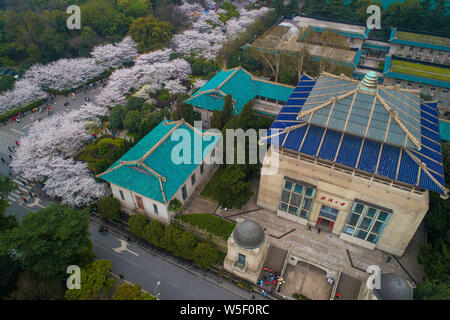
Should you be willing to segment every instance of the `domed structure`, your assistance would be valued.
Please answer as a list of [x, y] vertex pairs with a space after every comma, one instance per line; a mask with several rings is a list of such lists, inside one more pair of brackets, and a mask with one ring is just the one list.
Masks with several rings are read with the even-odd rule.
[[380, 300], [413, 300], [413, 289], [410, 285], [406, 279], [396, 274], [390, 273], [382, 273], [380, 276], [380, 289], [374, 289], [374, 293], [376, 297]]
[[265, 237], [265, 233], [261, 226], [255, 222], [249, 220], [245, 220], [244, 222], [238, 223], [233, 232], [233, 238], [237, 245], [243, 248], [250, 249], [254, 249], [260, 247], [264, 243]]

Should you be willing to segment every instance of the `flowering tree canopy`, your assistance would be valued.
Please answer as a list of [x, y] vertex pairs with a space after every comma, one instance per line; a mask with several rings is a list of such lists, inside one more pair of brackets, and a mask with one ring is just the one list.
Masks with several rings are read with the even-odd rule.
[[91, 56], [95, 59], [96, 63], [107, 68], [116, 67], [120, 66], [125, 62], [132, 61], [138, 55], [136, 42], [132, 38], [128, 36], [123, 39], [120, 43], [115, 44], [109, 44], [95, 47], [91, 53]]
[[76, 110], [62, 114], [57, 114], [31, 126], [28, 134], [20, 140], [20, 143], [11, 163], [12, 169], [26, 179], [32, 181], [44, 181], [44, 189], [49, 196], [61, 198], [63, 202], [72, 205], [81, 206], [96, 198], [104, 196], [105, 192], [105, 186], [95, 181], [84, 163], [76, 162], [72, 159], [75, 152], [83, 147], [88, 140], [90, 136], [85, 127], [85, 122], [107, 114], [107, 109], [91, 104], [87, 104]]
[[37, 101], [46, 97], [47, 95], [37, 84], [27, 79], [21, 79], [15, 83], [13, 89], [0, 94], [0, 114], [4, 113], [8, 111], [14, 107], [24, 105]]
[[[183, 59], [177, 59], [169, 60], [169, 56], [173, 51], [169, 49], [165, 49], [142, 55], [136, 60], [135, 64], [132, 68], [116, 70], [111, 76], [107, 85], [96, 97], [96, 102], [102, 106], [109, 106], [124, 103], [126, 94], [130, 93], [131, 90], [137, 90], [145, 84], [149, 84], [147, 92], [153, 92], [157, 90], [162, 89], [164, 84], [169, 84], [169, 90], [172, 89], [172, 92], [179, 92], [182, 87], [179, 82], [188, 78], [191, 72], [190, 64]], [[168, 82], [171, 80], [178, 80], [178, 82]]]

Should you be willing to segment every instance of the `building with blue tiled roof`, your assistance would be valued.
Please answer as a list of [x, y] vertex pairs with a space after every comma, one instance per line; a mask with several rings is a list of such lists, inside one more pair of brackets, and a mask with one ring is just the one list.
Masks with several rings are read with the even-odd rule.
[[182, 204], [187, 200], [201, 182], [208, 177], [214, 167], [215, 147], [221, 136], [205, 136], [208, 134], [198, 130], [182, 120], [169, 122], [165, 119], [117, 161], [106, 171], [97, 176], [109, 183], [111, 188], [113, 197], [119, 200], [123, 208], [129, 213], [142, 213], [150, 217], [168, 223], [175, 213], [168, 210], [170, 201], [177, 198]]
[[[305, 225], [312, 225], [336, 234], [342, 239], [369, 249], [378, 249], [401, 257], [428, 210], [429, 191], [440, 193], [442, 198], [448, 198], [448, 190], [445, 186], [437, 110], [437, 104], [421, 102], [419, 91], [379, 85], [376, 72], [368, 72], [361, 82], [346, 77], [322, 73], [317, 80], [304, 75], [272, 125], [266, 138], [271, 145], [263, 167], [258, 196], [258, 205], [277, 212], [278, 216]], [[278, 174], [264, 175], [268, 163], [275, 163], [274, 157], [279, 159]]]
[[276, 116], [291, 94], [294, 88], [293, 86], [273, 82], [260, 78], [254, 76], [240, 66], [229, 70], [222, 70], [218, 73], [202, 87], [190, 98], [185, 101], [185, 103], [192, 105], [196, 111], [200, 112], [202, 116], [202, 123], [205, 128], [209, 127], [211, 117], [214, 110], [222, 110], [225, 98], [228, 94], [232, 96], [234, 114], [240, 114], [244, 106], [251, 100], [254, 104], [254, 109], [262, 114]]

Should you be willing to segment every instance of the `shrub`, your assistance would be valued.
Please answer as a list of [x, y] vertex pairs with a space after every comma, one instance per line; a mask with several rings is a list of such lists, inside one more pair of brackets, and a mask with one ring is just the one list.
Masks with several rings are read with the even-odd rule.
[[132, 234], [140, 238], [145, 238], [145, 228], [148, 223], [147, 219], [144, 215], [140, 214], [135, 214], [130, 217], [128, 221], [129, 225], [129, 229]]
[[179, 200], [175, 198], [176, 199], [171, 200], [169, 204], [169, 210], [175, 212], [175, 213], [179, 213], [181, 212], [183, 208], [182, 204]]
[[158, 221], [154, 220], [151, 221], [151, 222], [147, 224], [144, 230], [144, 239], [148, 241], [150, 243], [156, 246], [165, 248], [161, 245], [162, 244], [162, 240], [165, 234], [165, 230], [166, 228], [164, 224]]
[[109, 143], [100, 141], [98, 145], [98, 155], [100, 156], [104, 156], [110, 153], [111, 152], [111, 148], [109, 144]]
[[148, 293], [144, 292], [143, 292], [140, 286], [127, 283], [123, 283], [120, 287], [118, 287], [114, 295], [114, 300], [155, 300], [157, 299]]
[[174, 253], [176, 255], [186, 259], [192, 260], [193, 258], [193, 253], [198, 243], [198, 241], [195, 235], [191, 232], [187, 231], [183, 231], [181, 235], [176, 241], [176, 249]]
[[217, 248], [212, 244], [209, 242], [202, 242], [197, 245], [193, 252], [193, 259], [195, 264], [202, 268], [207, 269], [213, 266], [217, 263], [219, 257], [219, 253]]
[[149, 103], [144, 103], [141, 108], [142, 113], [144, 114], [151, 113], [155, 111], [156, 111], [156, 107], [153, 105]]
[[109, 220], [118, 220], [120, 217], [120, 201], [112, 197], [106, 197], [102, 199], [101, 199], [98, 204], [99, 215], [100, 215], [102, 219]]
[[170, 225], [166, 228], [164, 236], [161, 240], [162, 247], [176, 254], [178, 249], [177, 246], [178, 241], [181, 237], [183, 230], [179, 227], [175, 225]]

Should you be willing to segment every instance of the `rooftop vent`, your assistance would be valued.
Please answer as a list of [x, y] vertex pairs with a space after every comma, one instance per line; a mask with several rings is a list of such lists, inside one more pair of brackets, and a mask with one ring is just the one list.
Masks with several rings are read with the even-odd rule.
[[360, 89], [367, 91], [374, 92], [376, 91], [377, 84], [378, 82], [378, 78], [376, 72], [372, 71], [370, 71], [366, 73], [363, 80], [361, 81], [360, 85]]

